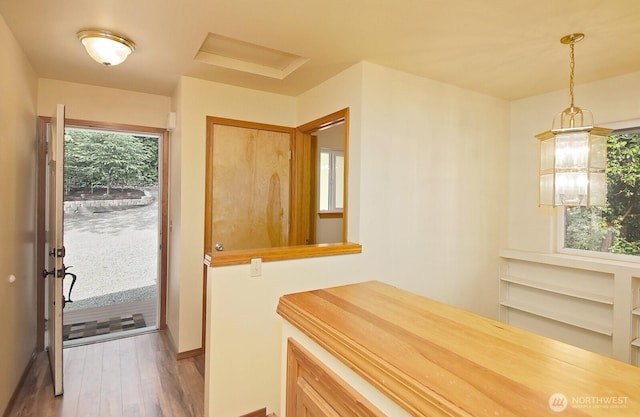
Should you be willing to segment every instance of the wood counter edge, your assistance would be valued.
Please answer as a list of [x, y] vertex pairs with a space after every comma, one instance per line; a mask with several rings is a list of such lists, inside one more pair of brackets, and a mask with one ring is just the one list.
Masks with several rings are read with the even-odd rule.
[[331, 326], [316, 317], [309, 314], [288, 299], [286, 295], [280, 298], [276, 311], [282, 317], [372, 385], [412, 415], [419, 416], [461, 416], [468, 417], [469, 415], [441, 396], [423, 386], [401, 370], [393, 366], [354, 341], [338, 332], [332, 330]]
[[286, 260], [339, 255], [358, 254], [362, 252], [362, 245], [351, 242], [344, 242], [342, 243], [320, 244], [278, 247], [262, 249], [250, 249], [226, 251], [205, 254], [203, 262], [206, 266], [212, 267], [238, 265], [251, 263], [251, 259], [256, 258], [261, 258], [263, 262], [278, 261]]

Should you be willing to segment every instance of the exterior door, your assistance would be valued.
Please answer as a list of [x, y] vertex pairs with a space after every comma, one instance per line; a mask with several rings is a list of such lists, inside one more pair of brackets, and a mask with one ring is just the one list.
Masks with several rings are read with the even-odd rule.
[[213, 247], [217, 250], [235, 250], [287, 246], [289, 242], [289, 189], [290, 167], [289, 154], [291, 135], [288, 133], [252, 128], [215, 124], [213, 128], [213, 180], [212, 193], [213, 215], [211, 220], [212, 228]]
[[48, 350], [54, 387], [55, 396], [63, 394], [63, 281], [65, 272], [63, 260], [65, 252], [63, 238], [63, 204], [64, 182], [64, 128], [65, 110], [64, 105], [57, 105], [55, 115], [51, 121], [48, 142], [47, 160], [48, 164], [48, 230], [47, 249], [48, 257], [47, 268], [43, 274], [48, 281]]

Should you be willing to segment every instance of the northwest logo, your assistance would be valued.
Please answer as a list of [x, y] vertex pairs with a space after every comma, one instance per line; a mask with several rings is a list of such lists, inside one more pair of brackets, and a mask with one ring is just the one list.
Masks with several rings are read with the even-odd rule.
[[550, 409], [554, 412], [561, 412], [565, 410], [568, 406], [568, 400], [566, 396], [560, 393], [555, 393], [550, 396], [548, 402]]

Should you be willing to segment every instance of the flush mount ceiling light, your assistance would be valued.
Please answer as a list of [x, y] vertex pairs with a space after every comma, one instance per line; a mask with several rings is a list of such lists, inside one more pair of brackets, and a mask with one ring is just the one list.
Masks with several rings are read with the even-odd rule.
[[90, 56], [97, 62], [107, 66], [112, 66], [120, 64], [125, 61], [129, 54], [134, 51], [135, 45], [133, 41], [116, 34], [104, 30], [90, 29], [77, 32], [78, 38], [82, 43]]
[[584, 39], [584, 34], [576, 33], [562, 37], [560, 43], [570, 45], [570, 77], [569, 82], [570, 106], [556, 116], [553, 121], [551, 130], [535, 135], [541, 141], [540, 154], [540, 191], [540, 205], [565, 206], [604, 206], [606, 202], [606, 168], [607, 138], [612, 129], [594, 127], [593, 117], [590, 111], [574, 106], [574, 44]]

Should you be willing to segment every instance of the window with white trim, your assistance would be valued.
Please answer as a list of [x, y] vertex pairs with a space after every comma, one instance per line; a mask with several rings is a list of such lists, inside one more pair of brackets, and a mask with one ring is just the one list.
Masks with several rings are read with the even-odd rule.
[[319, 153], [320, 164], [319, 177], [319, 212], [342, 212], [343, 208], [344, 188], [344, 152], [340, 150], [326, 149], [322, 148]]

